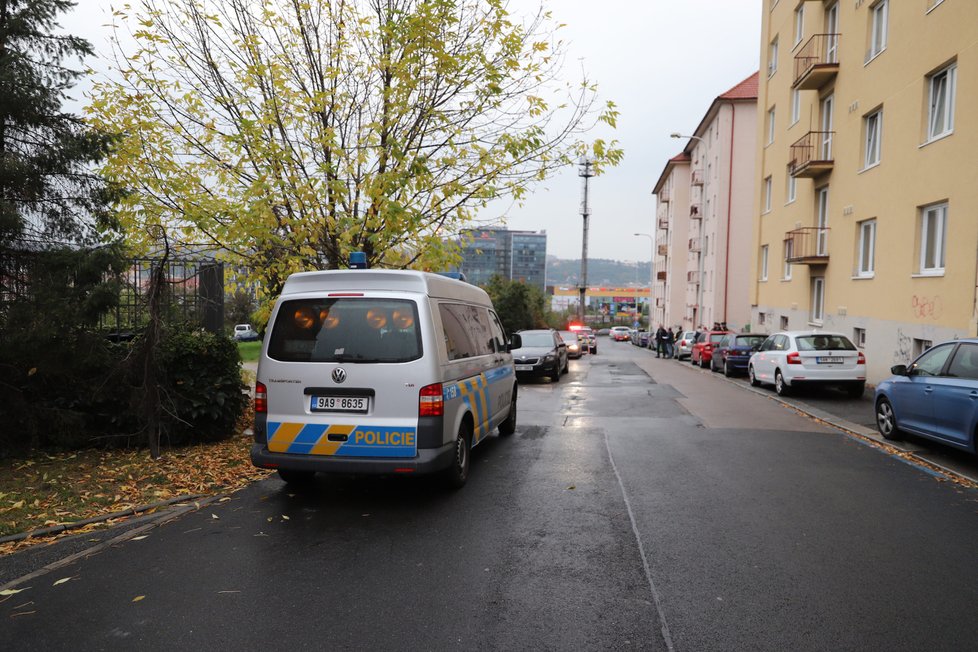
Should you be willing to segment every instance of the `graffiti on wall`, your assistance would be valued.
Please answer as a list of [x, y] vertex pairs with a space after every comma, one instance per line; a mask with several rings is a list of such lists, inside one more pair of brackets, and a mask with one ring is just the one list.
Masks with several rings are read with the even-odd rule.
[[894, 364], [907, 364], [912, 359], [913, 349], [913, 343], [912, 338], [906, 335], [902, 329], [898, 328], [896, 334], [896, 346], [894, 350], [893, 360]]
[[940, 295], [930, 296], [923, 296], [914, 294], [911, 298], [911, 305], [914, 316], [919, 319], [936, 319], [940, 318], [943, 312], [943, 303]]

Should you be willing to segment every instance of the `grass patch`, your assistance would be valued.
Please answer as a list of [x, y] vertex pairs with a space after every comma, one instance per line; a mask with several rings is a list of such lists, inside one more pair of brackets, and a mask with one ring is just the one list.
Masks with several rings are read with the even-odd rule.
[[237, 344], [240, 357], [242, 362], [257, 362], [259, 358], [262, 342], [260, 341], [256, 341], [254, 342], [238, 342]]
[[[52, 454], [40, 452], [29, 458], [0, 460], [0, 536], [66, 523], [164, 500], [181, 495], [222, 493], [235, 490], [267, 476], [269, 472], [252, 466], [249, 455], [251, 437], [243, 432], [250, 424], [250, 411], [239, 423], [238, 434], [224, 441], [181, 448], [164, 449], [161, 459], [152, 460], [146, 450], [89, 450]], [[8, 553], [36, 543], [50, 541], [53, 537], [0, 545], [0, 554]], [[107, 524], [98, 524], [70, 531], [66, 536], [103, 527]]]

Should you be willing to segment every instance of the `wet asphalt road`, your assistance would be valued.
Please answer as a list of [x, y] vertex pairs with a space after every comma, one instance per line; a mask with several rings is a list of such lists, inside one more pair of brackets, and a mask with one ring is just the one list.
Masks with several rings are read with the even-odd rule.
[[545, 380], [522, 386], [518, 432], [509, 439], [491, 438], [475, 449], [469, 484], [452, 494], [423, 479], [320, 478], [310, 492], [295, 492], [273, 477], [218, 503], [58, 571], [31, 580], [0, 606], [0, 636], [4, 649], [464, 649], [644, 650], [961, 649], [975, 646], [969, 608], [978, 596], [978, 497], [750, 393], [669, 363], [651, 368], [634, 346], [604, 342], [599, 355], [577, 362], [558, 385]]

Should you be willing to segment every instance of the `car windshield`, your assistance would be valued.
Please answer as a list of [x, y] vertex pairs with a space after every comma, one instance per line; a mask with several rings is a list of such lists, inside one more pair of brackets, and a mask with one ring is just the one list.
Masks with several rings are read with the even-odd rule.
[[520, 334], [522, 339], [522, 347], [554, 347], [554, 340], [552, 334], [549, 332], [526, 332]]
[[742, 336], [736, 336], [734, 346], [745, 346], [752, 347], [759, 346], [767, 339], [767, 335], [746, 335]]
[[343, 362], [378, 363], [407, 362], [421, 357], [421, 340], [417, 325], [417, 306], [413, 301], [388, 299], [358, 298], [288, 300], [281, 304], [272, 331], [267, 354], [273, 359], [291, 362]]
[[726, 334], [711, 334], [710, 337], [710, 342], [712, 343], [716, 343], [724, 339], [725, 335]]
[[796, 338], [797, 347], [799, 351], [851, 350], [855, 350], [855, 347], [849, 339], [842, 335], [810, 335], [800, 336]]
[[565, 342], [577, 344], [579, 340], [577, 334], [571, 331], [560, 331], [559, 333], [561, 337]]

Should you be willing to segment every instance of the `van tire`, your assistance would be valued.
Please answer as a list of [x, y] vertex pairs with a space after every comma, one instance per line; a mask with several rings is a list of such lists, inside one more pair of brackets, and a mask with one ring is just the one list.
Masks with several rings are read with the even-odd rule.
[[280, 478], [286, 483], [297, 487], [302, 486], [308, 486], [313, 480], [315, 473], [314, 471], [305, 471], [290, 469], [278, 469], [277, 472]]
[[514, 386], [509, 413], [506, 419], [499, 424], [498, 428], [500, 436], [508, 436], [515, 433], [517, 422], [517, 392]]
[[459, 489], [465, 485], [469, 474], [471, 451], [472, 427], [466, 419], [461, 424], [455, 441], [454, 452], [451, 465], [445, 470], [443, 478], [447, 489]]

